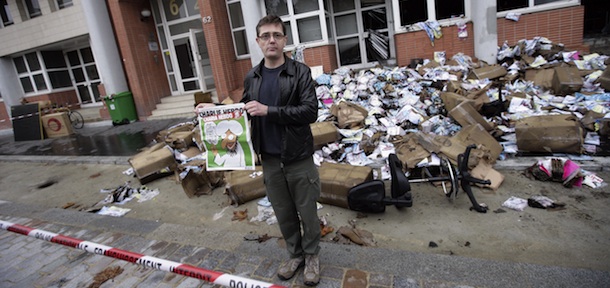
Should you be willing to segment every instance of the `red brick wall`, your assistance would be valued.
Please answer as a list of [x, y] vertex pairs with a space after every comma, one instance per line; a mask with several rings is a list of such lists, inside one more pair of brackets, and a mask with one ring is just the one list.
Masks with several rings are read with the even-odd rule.
[[462, 40], [457, 37], [457, 26], [453, 25], [448, 27], [442, 27], [443, 36], [439, 39], [435, 39], [433, 46], [426, 32], [422, 30], [418, 31], [403, 33], [395, 35], [396, 55], [396, 61], [398, 66], [406, 66], [410, 64], [411, 60], [415, 58], [430, 59], [434, 59], [434, 52], [441, 51], [445, 51], [448, 60], [454, 55], [461, 52], [474, 58], [473, 26], [472, 22], [467, 22], [468, 37]]
[[[150, 51], [148, 45], [151, 33], [156, 41], [157, 37], [153, 18], [144, 21], [139, 20], [140, 11], [146, 7], [150, 9], [148, 1], [136, 1], [106, 0], [108, 5], [118, 45], [128, 82], [129, 89], [132, 93], [139, 118], [144, 119], [151, 114], [162, 97], [171, 95], [160, 49], [156, 51]], [[112, 94], [124, 91], [107, 91]]]
[[236, 59], [226, 5], [226, 1], [220, 0], [199, 0], [201, 15], [203, 17], [211, 16], [211, 22], [203, 24], [204, 32], [209, 53], [218, 97], [220, 102], [230, 97], [231, 91], [236, 89], [243, 85], [243, 80], [244, 74], [242, 71], [241, 61]]
[[501, 18], [497, 19], [498, 31], [498, 45], [502, 45], [506, 40], [509, 45], [513, 45], [522, 39], [532, 39], [537, 36], [546, 37], [554, 43], [563, 43], [566, 48], [578, 49], [582, 47], [583, 43], [584, 17], [584, 6], [576, 6], [566, 8], [521, 15], [519, 21], [514, 21]]
[[[498, 45], [502, 45], [506, 40], [509, 45], [514, 45], [521, 39], [532, 39], [537, 36], [547, 37], [555, 43], [563, 43], [567, 50], [576, 49], [588, 49], [583, 44], [584, 6], [575, 6], [566, 8], [521, 15], [520, 20], [516, 22], [502, 18], [497, 18], [498, 40]], [[468, 22], [468, 38], [461, 40], [457, 38], [457, 29], [455, 25], [442, 28], [443, 36], [439, 39], [435, 39], [433, 47], [425, 31], [418, 31], [403, 33], [395, 35], [397, 61], [397, 65], [404, 66], [409, 65], [412, 58], [433, 59], [434, 51], [445, 51], [448, 59], [460, 51], [474, 58], [474, 44], [473, 23]]]
[[324, 73], [329, 73], [333, 71], [338, 68], [337, 59], [335, 51], [335, 45], [328, 45], [324, 46], [303, 49], [305, 50], [303, 52], [304, 56], [304, 60], [307, 65], [311, 67], [314, 66], [318, 66], [322, 65]]

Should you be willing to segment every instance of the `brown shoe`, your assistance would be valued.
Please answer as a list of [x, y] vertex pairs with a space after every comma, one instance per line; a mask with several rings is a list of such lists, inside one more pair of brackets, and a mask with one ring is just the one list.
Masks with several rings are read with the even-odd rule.
[[290, 259], [281, 264], [278, 270], [277, 275], [281, 280], [288, 280], [292, 278], [295, 274], [296, 271], [304, 264], [304, 260], [302, 256], [298, 256], [300, 257]]
[[304, 284], [308, 286], [316, 286], [319, 282], [320, 278], [319, 259], [318, 255], [305, 255], [305, 267], [303, 276], [304, 280]]

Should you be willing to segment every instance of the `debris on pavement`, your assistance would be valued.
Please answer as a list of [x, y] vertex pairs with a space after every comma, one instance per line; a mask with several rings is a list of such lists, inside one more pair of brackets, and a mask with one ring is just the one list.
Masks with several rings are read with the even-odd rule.
[[98, 288], [102, 286], [102, 284], [103, 284], [109, 280], [114, 280], [118, 276], [123, 273], [124, 269], [121, 267], [117, 265], [109, 267], [108, 267], [102, 271], [96, 274], [93, 278], [94, 282], [93, 282], [87, 287], [90, 288]]
[[525, 199], [513, 196], [510, 197], [510, 198], [505, 201], [502, 205], [502, 207], [505, 207], [514, 210], [519, 211], [523, 211], [528, 204], [528, 201]]
[[115, 206], [103, 206], [103, 207], [96, 211], [95, 213], [100, 215], [104, 215], [116, 217], [121, 217], [128, 213], [128, 212], [132, 210], [128, 208], [122, 208]]
[[234, 221], [242, 221], [247, 219], [248, 217], [248, 211], [246, 208], [245, 210], [241, 210], [235, 211], [233, 212], [233, 216], [231, 220]]
[[545, 209], [554, 210], [558, 210], [558, 208], [563, 208], [565, 207], [565, 203], [560, 203], [553, 200], [545, 196], [539, 195], [535, 195], [528, 198], [527, 201], [529, 207]]
[[[498, 49], [497, 64], [488, 64], [461, 53], [449, 56], [443, 51], [435, 51], [433, 59], [414, 59], [411, 66], [401, 67], [378, 66], [357, 71], [344, 67], [317, 76], [318, 120], [311, 125], [316, 149], [313, 160], [319, 167], [340, 164], [368, 169], [358, 181], [377, 179], [388, 180], [390, 176], [387, 157], [394, 152], [408, 170], [423, 165], [441, 165], [433, 159], [446, 159], [454, 165], [467, 146], [476, 145], [470, 156], [468, 169], [478, 178], [491, 180], [491, 184], [480, 187], [496, 190], [502, 185], [505, 176], [492, 168], [496, 162], [520, 155], [555, 155], [562, 153], [591, 156], [608, 154], [610, 127], [610, 56], [566, 50], [562, 43], [554, 43], [546, 37], [519, 40], [513, 47], [505, 43]], [[193, 119], [160, 131], [153, 144], [130, 159], [131, 169], [123, 173], [135, 175], [141, 184], [174, 174], [188, 198], [212, 194], [216, 188], [223, 187], [231, 205], [237, 206], [265, 196], [262, 172], [236, 171], [217, 172], [205, 171], [205, 151], [197, 121]], [[567, 187], [586, 185], [590, 187], [604, 186], [603, 179], [579, 168], [576, 160], [561, 160], [566, 174], [553, 173], [553, 161], [534, 164], [528, 173], [535, 179], [560, 182]], [[336, 183], [339, 179], [330, 179], [336, 182], [322, 181], [322, 203], [345, 207], [346, 188]], [[441, 37], [434, 20], [418, 24], [429, 34], [431, 42]], [[269, 221], [263, 210], [250, 221]], [[511, 14], [508, 19], [519, 21], [519, 14]], [[345, 178], [348, 173], [337, 173], [336, 178]]]

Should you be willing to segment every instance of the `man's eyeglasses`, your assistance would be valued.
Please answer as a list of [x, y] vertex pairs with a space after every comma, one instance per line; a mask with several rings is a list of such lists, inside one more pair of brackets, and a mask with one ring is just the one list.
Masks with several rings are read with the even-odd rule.
[[258, 36], [259, 39], [263, 41], [268, 41], [272, 37], [277, 40], [285, 39], [283, 38], [287, 36], [283, 34], [278, 32], [274, 32], [276, 33], [265, 33]]

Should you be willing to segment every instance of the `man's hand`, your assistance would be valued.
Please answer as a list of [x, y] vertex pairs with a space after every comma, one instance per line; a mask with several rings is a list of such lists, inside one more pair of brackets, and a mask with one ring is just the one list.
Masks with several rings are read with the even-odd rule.
[[268, 112], [268, 106], [260, 103], [261, 102], [255, 101], [250, 101], [245, 104], [245, 108], [248, 113], [249, 114], [253, 116], [266, 116]]

